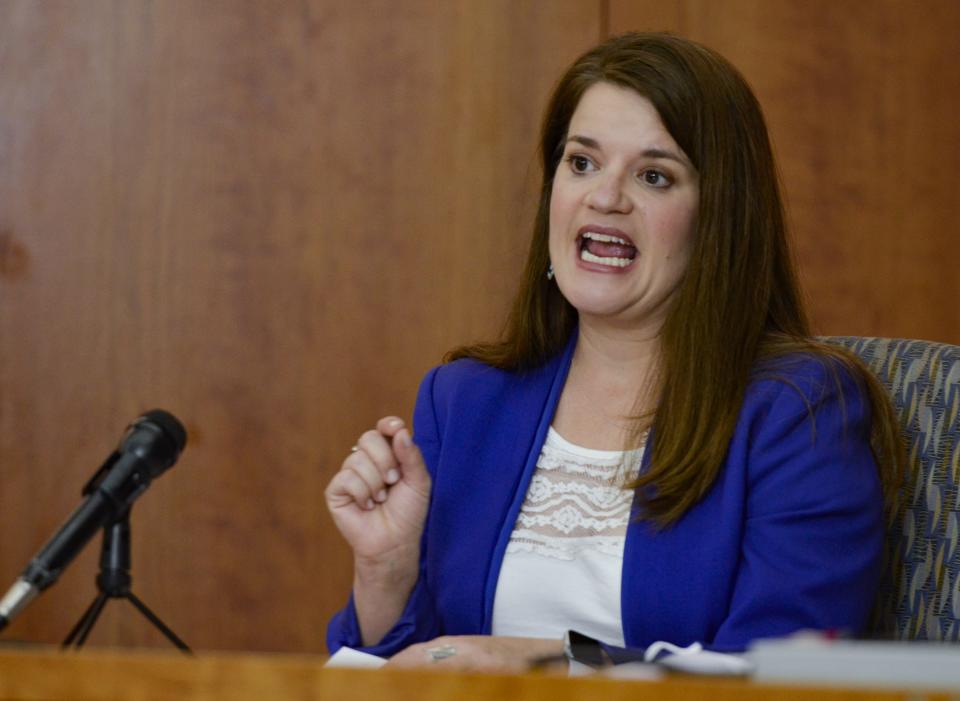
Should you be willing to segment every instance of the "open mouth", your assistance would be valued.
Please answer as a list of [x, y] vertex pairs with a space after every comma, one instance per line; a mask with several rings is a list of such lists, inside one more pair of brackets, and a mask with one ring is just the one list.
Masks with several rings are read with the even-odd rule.
[[623, 237], [586, 230], [578, 236], [577, 242], [581, 261], [614, 267], [624, 268], [631, 264], [637, 255], [637, 248]]

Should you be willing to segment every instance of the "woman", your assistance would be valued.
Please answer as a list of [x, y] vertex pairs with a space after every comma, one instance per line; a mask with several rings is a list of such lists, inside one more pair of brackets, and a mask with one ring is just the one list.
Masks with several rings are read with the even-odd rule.
[[609, 643], [641, 648], [659, 640], [685, 645], [698, 641], [718, 649], [742, 649], [752, 640], [808, 628], [862, 630], [880, 576], [884, 494], [892, 494], [900, 456], [893, 414], [879, 385], [851, 356], [811, 341], [789, 253], [773, 156], [759, 106], [739, 72], [718, 55], [692, 42], [663, 34], [628, 34], [606, 42], [578, 59], [561, 80], [548, 106], [541, 137], [543, 184], [524, 279], [501, 342], [459, 348], [423, 379], [414, 415], [415, 443], [401, 418], [387, 417], [362, 436], [326, 491], [329, 510], [355, 553], [354, 595], [328, 628], [328, 645], [359, 647], [406, 664], [433, 662], [459, 667], [514, 669], [561, 649], [562, 632], [570, 627]]

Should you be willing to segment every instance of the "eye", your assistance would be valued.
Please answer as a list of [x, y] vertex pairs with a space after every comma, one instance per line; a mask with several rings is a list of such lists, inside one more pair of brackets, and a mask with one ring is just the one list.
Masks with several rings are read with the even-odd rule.
[[659, 188], [665, 188], [670, 186], [672, 182], [668, 176], [659, 170], [652, 169], [648, 169], [641, 172], [639, 176], [644, 183], [652, 187]]
[[577, 174], [582, 174], [595, 169], [595, 166], [591, 159], [581, 154], [572, 154], [565, 159], [569, 164], [572, 171]]

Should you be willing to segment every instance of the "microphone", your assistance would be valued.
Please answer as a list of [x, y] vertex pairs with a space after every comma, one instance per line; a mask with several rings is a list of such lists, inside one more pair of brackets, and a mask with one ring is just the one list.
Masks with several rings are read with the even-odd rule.
[[170, 413], [158, 409], [147, 412], [129, 425], [118, 446], [83, 488], [82, 493], [86, 498], [56, 533], [30, 562], [24, 571], [0, 602], [0, 631], [42, 591], [54, 583], [65, 568], [101, 528], [122, 517], [153, 480], [173, 465], [186, 444], [187, 436], [183, 425]]

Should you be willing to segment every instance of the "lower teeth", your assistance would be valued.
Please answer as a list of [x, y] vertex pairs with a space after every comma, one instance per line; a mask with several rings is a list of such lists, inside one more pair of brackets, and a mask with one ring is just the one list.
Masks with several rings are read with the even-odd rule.
[[614, 258], [602, 257], [595, 255], [585, 249], [581, 251], [581, 260], [616, 267], [625, 267], [631, 263], [633, 259], [625, 258]]

